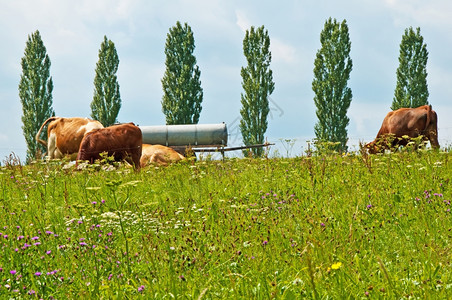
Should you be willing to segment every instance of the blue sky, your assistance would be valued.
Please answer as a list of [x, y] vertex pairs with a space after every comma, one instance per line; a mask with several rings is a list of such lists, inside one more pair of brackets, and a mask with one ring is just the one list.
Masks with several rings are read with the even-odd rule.
[[0, 0], [0, 108], [0, 162], [12, 151], [24, 160], [26, 147], [21, 127], [22, 109], [18, 94], [18, 86], [22, 70], [20, 65], [28, 35], [39, 29], [52, 64], [51, 73], [54, 82], [53, 107], [58, 117], [89, 117], [98, 51], [105, 35], [114, 42], [120, 59], [118, 78], [123, 106], [118, 117], [121, 122], [134, 122], [140, 125], [162, 125], [166, 122], [161, 109], [162, 86], [161, 81], [165, 68], [164, 46], [168, 30], [179, 21], [190, 25], [194, 33], [196, 49], [194, 53], [201, 71], [201, 80], [204, 93], [200, 123], [204, 124], [225, 122], [228, 126], [230, 146], [241, 145], [241, 139], [237, 125], [239, 120], [241, 85], [240, 67], [246, 65], [241, 46], [246, 29], [264, 25], [270, 35], [275, 89], [271, 97], [267, 140], [277, 144], [273, 149], [285, 154], [284, 139], [295, 141], [291, 155], [301, 155], [306, 148], [306, 141], [314, 138], [315, 108], [311, 86], [315, 55], [320, 46], [319, 36], [325, 22], [330, 16], [340, 21], [347, 20], [352, 45], [351, 56], [353, 64], [349, 85], [354, 95], [348, 114], [350, 121], [348, 128], [349, 146], [354, 149], [359, 141], [369, 141], [374, 138], [392, 102], [395, 86], [400, 42], [405, 29], [409, 27], [420, 27], [429, 52], [428, 70], [429, 101], [438, 114], [439, 140], [442, 147], [452, 145], [452, 53], [452, 0], [435, 0], [429, 1], [375, 0], [261, 1], [210, 1], [88, 0], [71, 1], [61, 0], [28, 0], [18, 1]]

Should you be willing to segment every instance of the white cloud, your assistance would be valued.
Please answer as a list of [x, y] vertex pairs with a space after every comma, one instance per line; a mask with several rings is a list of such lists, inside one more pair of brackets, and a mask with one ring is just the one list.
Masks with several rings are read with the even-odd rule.
[[295, 47], [294, 47], [289, 44], [285, 43], [280, 40], [276, 38], [271, 38], [270, 48], [272, 55], [272, 56], [276, 62], [278, 61], [282, 61], [286, 63], [296, 63], [298, 60], [297, 52]]
[[416, 27], [426, 25], [433, 26], [440, 29], [442, 27], [452, 25], [452, 20], [450, 17], [452, 14], [452, 1], [448, 0], [425, 1], [419, 0], [415, 1], [393, 0], [385, 0], [386, 6], [389, 7], [393, 15], [395, 25], [407, 27], [411, 26]]
[[246, 32], [246, 30], [250, 29], [251, 25], [251, 23], [245, 15], [244, 11], [236, 10], [236, 23], [238, 26], [242, 31], [242, 32]]

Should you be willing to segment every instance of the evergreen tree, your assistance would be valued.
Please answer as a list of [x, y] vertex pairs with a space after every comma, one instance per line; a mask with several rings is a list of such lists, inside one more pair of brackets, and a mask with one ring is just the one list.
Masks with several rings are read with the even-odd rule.
[[341, 23], [329, 18], [325, 23], [324, 28], [320, 35], [321, 49], [317, 52], [314, 64], [314, 79], [312, 83], [312, 88], [315, 94], [314, 101], [317, 108], [316, 114], [318, 119], [314, 129], [319, 145], [329, 142], [337, 143], [331, 149], [338, 151], [347, 151], [347, 127], [349, 123], [349, 119], [346, 114], [352, 99], [352, 91], [347, 85], [352, 68], [352, 61], [350, 57], [351, 43], [349, 37], [349, 33], [347, 24], [345, 20]]
[[203, 90], [201, 86], [200, 76], [201, 72], [196, 64], [196, 58], [193, 54], [195, 47], [194, 37], [191, 28], [185, 23], [183, 27], [179, 21], [175, 26], [170, 28], [166, 41], [165, 48], [166, 62], [165, 60], [166, 69], [165, 73], [161, 81], [164, 94], [162, 100], [162, 110], [166, 117], [166, 124], [197, 124], [199, 119], [202, 108], [201, 104], [203, 99]]
[[[264, 135], [268, 126], [267, 118], [269, 111], [269, 96], [274, 90], [274, 85], [272, 73], [270, 66], [271, 61], [270, 42], [268, 31], [262, 26], [256, 29], [253, 27], [246, 31], [245, 37], [243, 41], [243, 49], [247, 62], [247, 66], [241, 68], [242, 86], [244, 91], [241, 95], [241, 101], [242, 107], [240, 111], [241, 115], [240, 128], [244, 145], [260, 144], [264, 143]], [[255, 156], [262, 156], [263, 152], [263, 148], [253, 148], [252, 151]], [[250, 154], [248, 150], [243, 152], [247, 156]]]
[[119, 60], [117, 52], [114, 43], [105, 36], [99, 51], [99, 59], [96, 65], [96, 72], [94, 80], [94, 86], [95, 86], [93, 99], [91, 103], [91, 117], [101, 123], [106, 127], [116, 123], [118, 114], [121, 107], [121, 101], [119, 89], [119, 85], [116, 74], [118, 70]]
[[[22, 71], [19, 86], [19, 96], [22, 104], [23, 114], [22, 118], [23, 125], [22, 127], [27, 146], [27, 154], [26, 158], [27, 162], [46, 152], [46, 149], [37, 143], [35, 137], [43, 122], [50, 117], [55, 115], [52, 105], [52, 99], [53, 83], [50, 71], [51, 61], [46, 53], [46, 49], [41, 38], [39, 31], [35, 31], [31, 36], [29, 34], [26, 46], [24, 56], [21, 61]], [[46, 140], [44, 131], [41, 138]]]
[[409, 107], [413, 108], [428, 104], [428, 97], [429, 95], [427, 83], [427, 71], [426, 69], [428, 57], [427, 47], [423, 40], [423, 38], [420, 34], [420, 28], [418, 27], [415, 32], [411, 26], [410, 28], [405, 30], [400, 46], [399, 62], [399, 66], [396, 73], [397, 75], [397, 81], [394, 98], [392, 104], [391, 109], [394, 110], [404, 107]]

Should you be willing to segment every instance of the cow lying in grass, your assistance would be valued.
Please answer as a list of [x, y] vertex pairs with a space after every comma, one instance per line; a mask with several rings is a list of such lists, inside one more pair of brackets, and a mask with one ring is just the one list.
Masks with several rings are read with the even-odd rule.
[[185, 157], [173, 149], [169, 147], [158, 145], [143, 144], [142, 148], [142, 152], [140, 162], [141, 167], [144, 167], [150, 164], [161, 165], [165, 166], [171, 163], [180, 161], [185, 159]]

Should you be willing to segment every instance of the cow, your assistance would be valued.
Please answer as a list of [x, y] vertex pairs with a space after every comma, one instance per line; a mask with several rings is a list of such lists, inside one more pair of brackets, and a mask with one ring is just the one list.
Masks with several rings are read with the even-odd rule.
[[96, 129], [91, 131], [85, 135], [81, 142], [77, 157], [77, 162], [83, 160], [88, 161], [93, 164], [96, 159], [101, 159], [101, 153], [107, 153], [108, 156], [113, 156], [116, 161], [126, 160], [127, 162], [131, 163], [136, 170], [140, 170], [140, 161], [142, 150], [142, 133], [139, 127], [135, 126], [133, 123], [128, 123], [124, 124], [119, 124], [100, 129]]
[[145, 167], [149, 164], [153, 164], [165, 166], [171, 163], [180, 161], [185, 159], [185, 157], [173, 149], [162, 145], [157, 145], [143, 144], [142, 148], [142, 152], [140, 162], [141, 167]]
[[425, 141], [430, 141], [431, 147], [436, 149], [440, 147], [438, 142], [437, 125], [437, 115], [430, 105], [426, 105], [415, 108], [401, 108], [397, 110], [389, 112], [384, 119], [381, 127], [377, 135], [375, 140], [365, 145], [365, 146], [372, 155], [384, 151], [387, 147], [391, 148], [399, 146], [406, 146], [410, 141], [410, 139], [422, 136]]
[[[47, 150], [47, 156], [51, 159], [60, 159], [67, 155], [73, 160], [76, 158], [79, 147], [84, 135], [92, 130], [105, 127], [100, 122], [86, 118], [76, 117], [68, 118], [54, 117], [49, 118], [43, 123], [35, 137], [38, 143], [42, 144]], [[47, 134], [48, 142], [39, 138], [43, 129], [48, 123]]]

